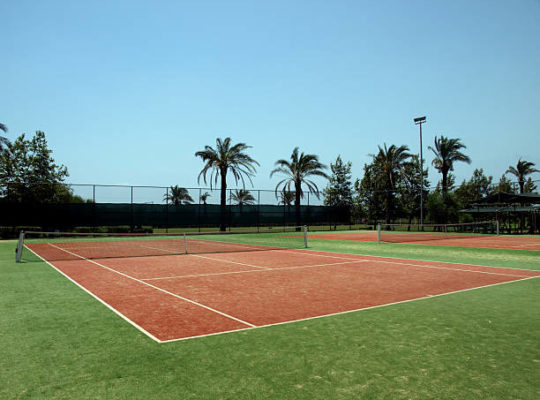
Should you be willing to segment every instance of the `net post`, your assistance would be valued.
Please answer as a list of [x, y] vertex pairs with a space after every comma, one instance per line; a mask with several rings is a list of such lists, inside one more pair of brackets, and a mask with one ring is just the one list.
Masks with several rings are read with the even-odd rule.
[[500, 234], [500, 223], [498, 219], [496, 221], [496, 235], [499, 236]]
[[184, 245], [185, 254], [188, 254], [188, 250], [187, 241], [186, 234], [184, 231], [183, 235]]
[[308, 226], [306, 225], [304, 225], [304, 247], [307, 248], [308, 246], [308, 234], [307, 236], [308, 230]]
[[377, 225], [377, 243], [381, 244], [381, 225], [379, 222]]
[[21, 261], [23, 248], [24, 238], [24, 232], [25, 231], [21, 230], [19, 236], [16, 253], [16, 262], [18, 263]]

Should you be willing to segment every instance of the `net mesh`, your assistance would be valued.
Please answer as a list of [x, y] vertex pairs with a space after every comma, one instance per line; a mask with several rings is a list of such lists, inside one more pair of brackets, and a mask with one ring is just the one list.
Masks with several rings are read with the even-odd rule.
[[426, 224], [422, 225], [408, 224], [381, 224], [379, 232], [379, 242], [397, 243], [418, 242], [437, 240], [459, 239], [492, 236], [498, 235], [498, 231], [496, 222], [490, 221], [485, 222], [462, 223], [452, 224]]
[[41, 259], [48, 261], [135, 257], [192, 254], [226, 253], [303, 248], [307, 247], [307, 229], [303, 227], [274, 227], [263, 230], [230, 232], [159, 234], [126, 234], [84, 233], [32, 232], [25, 232], [21, 234], [17, 248], [17, 261], [35, 261]]

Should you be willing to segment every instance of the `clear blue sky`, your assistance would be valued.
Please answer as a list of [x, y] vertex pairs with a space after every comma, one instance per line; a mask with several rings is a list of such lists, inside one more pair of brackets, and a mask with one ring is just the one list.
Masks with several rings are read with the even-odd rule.
[[[424, 155], [429, 164], [433, 157], [427, 149], [436, 135], [462, 138], [473, 164], [456, 166], [457, 182], [469, 178], [475, 168], [482, 168], [496, 180], [521, 157], [540, 165], [540, 2], [536, 0], [503, 1], [327, 1], [307, 0], [263, 1], [18, 1], [0, 2], [1, 87], [0, 120], [8, 126], [10, 140], [24, 132], [45, 131], [56, 160], [69, 168], [69, 182], [197, 187], [197, 176], [203, 163], [193, 155], [207, 144], [214, 145], [216, 137], [228, 137], [254, 146], [249, 153], [262, 164], [254, 180], [254, 188], [273, 189], [278, 179], [268, 178], [277, 158], [288, 158], [295, 145], [305, 152], [318, 154], [327, 165], [339, 155], [353, 163], [353, 177], [362, 177], [363, 166], [383, 143], [409, 146], [412, 153], [420, 152], [418, 128], [412, 121], [415, 116], [428, 115], [424, 130]], [[429, 179], [434, 186], [440, 177], [432, 167]]]

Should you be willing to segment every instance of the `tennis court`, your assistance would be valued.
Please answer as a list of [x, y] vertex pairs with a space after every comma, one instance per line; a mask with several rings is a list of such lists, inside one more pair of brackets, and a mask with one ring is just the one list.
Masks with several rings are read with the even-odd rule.
[[540, 276], [540, 272], [535, 271], [439, 262], [431, 262], [325, 252], [273, 245], [230, 243], [223, 237], [211, 240], [196, 238], [188, 242], [184, 236], [184, 240], [168, 238], [154, 239], [140, 238], [118, 241], [91, 240], [87, 241], [58, 239], [25, 243], [28, 249], [135, 327], [158, 342], [165, 342], [274, 325], [398, 303]]
[[[530, 236], [510, 236], [478, 235], [474, 236], [455, 234], [425, 233], [401, 231], [383, 232], [383, 237], [382, 241], [393, 243], [403, 243], [428, 245], [466, 247], [500, 249], [527, 250], [540, 251], [540, 237]], [[335, 233], [310, 233], [309, 238], [315, 239], [378, 242], [377, 231], [369, 231], [367, 232]]]

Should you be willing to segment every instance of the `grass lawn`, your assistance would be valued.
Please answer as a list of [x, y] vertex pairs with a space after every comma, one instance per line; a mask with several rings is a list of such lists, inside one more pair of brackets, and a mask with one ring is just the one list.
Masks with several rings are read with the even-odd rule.
[[[0, 399], [37, 398], [57, 399], [90, 398], [125, 399], [131, 398], [212, 399], [383, 399], [479, 399], [540, 398], [540, 282], [538, 278], [348, 314], [271, 327], [164, 344], [155, 343], [42, 262], [14, 263], [14, 241], [0, 242], [0, 347]], [[540, 269], [540, 256], [533, 252], [410, 245], [402, 245], [312, 240], [309, 246], [315, 250], [458, 262], [505, 267]]]

